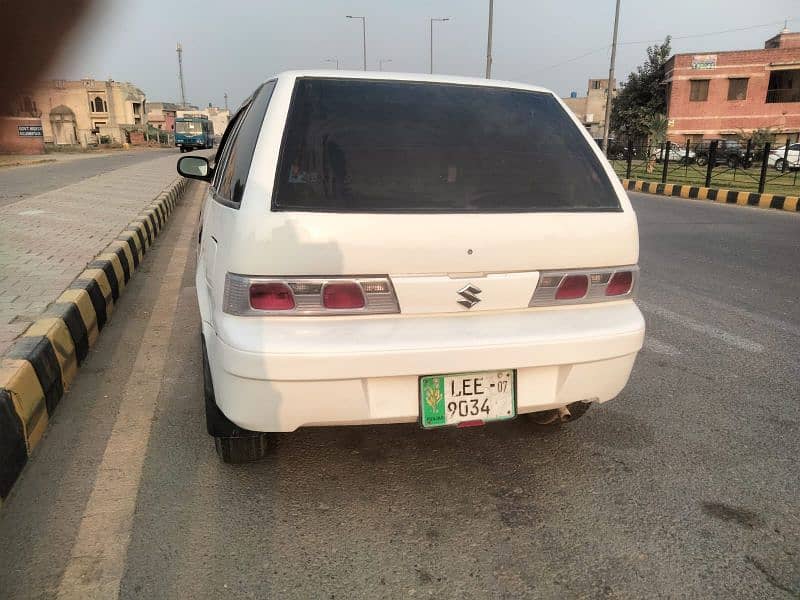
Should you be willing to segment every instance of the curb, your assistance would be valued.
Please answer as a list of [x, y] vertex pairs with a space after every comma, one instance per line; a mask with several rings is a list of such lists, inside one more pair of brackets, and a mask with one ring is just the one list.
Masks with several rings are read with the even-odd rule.
[[800, 203], [797, 196], [786, 196], [766, 193], [762, 194], [751, 192], [701, 187], [677, 184], [665, 184], [640, 180], [620, 179], [625, 190], [689, 199], [708, 200], [723, 203], [794, 212], [800, 212]]
[[159, 194], [86, 268], [48, 308], [15, 342], [0, 360], [0, 507], [46, 429], [49, 419], [111, 315], [119, 297], [157, 236], [161, 232], [187, 187], [189, 179], [180, 178]]

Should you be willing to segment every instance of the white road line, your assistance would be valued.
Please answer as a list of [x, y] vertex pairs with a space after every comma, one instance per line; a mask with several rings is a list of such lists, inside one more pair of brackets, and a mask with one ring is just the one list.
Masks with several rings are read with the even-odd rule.
[[[82, 518], [76, 540], [59, 586], [57, 597], [62, 600], [114, 599], [118, 597], [120, 584], [124, 571], [139, 486], [164, 370], [180, 287], [194, 236], [195, 210], [189, 209], [175, 226], [180, 229], [180, 236], [162, 279], [162, 283], [129, 378], [123, 391], [123, 398], [89, 499]], [[189, 189], [189, 196], [199, 192]]]
[[664, 319], [719, 340], [729, 345], [748, 352], [755, 353], [761, 353], [765, 349], [762, 345], [747, 338], [742, 337], [710, 325], [695, 320], [671, 311], [662, 307], [644, 302], [640, 300], [636, 302], [642, 309], [658, 316]]
[[656, 338], [646, 335], [644, 343], [644, 348], [645, 350], [669, 356], [677, 356], [681, 354], [680, 350], [673, 346]]

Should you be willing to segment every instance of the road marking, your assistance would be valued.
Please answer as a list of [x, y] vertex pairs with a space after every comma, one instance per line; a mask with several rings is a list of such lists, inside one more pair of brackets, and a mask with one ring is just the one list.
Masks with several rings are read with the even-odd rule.
[[690, 318], [671, 311], [662, 307], [654, 305], [641, 301], [637, 301], [638, 305], [646, 311], [654, 314], [667, 320], [721, 341], [729, 345], [751, 353], [759, 353], [763, 352], [764, 348], [761, 344], [710, 325], [696, 321]]
[[[130, 375], [124, 388], [122, 401], [95, 480], [94, 487], [84, 512], [74, 546], [60, 583], [57, 596], [61, 600], [117, 599], [124, 571], [139, 486], [164, 369], [184, 271], [193, 243], [196, 212], [191, 205], [177, 225], [180, 234], [165, 272]], [[190, 191], [187, 197], [191, 198], [199, 191]]]
[[645, 350], [669, 356], [677, 356], [681, 354], [680, 350], [673, 346], [656, 338], [647, 335], [644, 342], [644, 346]]

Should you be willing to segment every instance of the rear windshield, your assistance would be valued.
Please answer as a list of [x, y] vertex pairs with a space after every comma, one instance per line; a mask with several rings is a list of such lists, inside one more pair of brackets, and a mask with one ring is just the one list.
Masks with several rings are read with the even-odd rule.
[[202, 126], [200, 121], [175, 121], [175, 130], [177, 133], [181, 133], [198, 132], [202, 130]]
[[594, 211], [620, 210], [618, 200], [607, 176], [588, 143], [556, 100], [549, 94], [501, 88], [407, 82], [306, 78], [296, 81], [277, 173], [273, 210], [357, 212], [479, 212]]

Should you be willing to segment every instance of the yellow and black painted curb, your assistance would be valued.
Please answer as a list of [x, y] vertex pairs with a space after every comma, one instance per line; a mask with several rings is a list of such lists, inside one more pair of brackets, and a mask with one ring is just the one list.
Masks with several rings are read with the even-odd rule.
[[188, 179], [180, 178], [158, 195], [87, 267], [40, 317], [15, 342], [0, 360], [0, 504], [8, 494], [46, 428], [50, 417], [109, 319], [121, 293], [141, 263], [146, 252], [163, 229], [188, 185]]
[[761, 208], [782, 210], [792, 212], [800, 212], [800, 203], [797, 196], [789, 196], [722, 189], [676, 184], [667, 184], [621, 178], [622, 185], [627, 190], [688, 199], [707, 200], [719, 203], [734, 204]]

